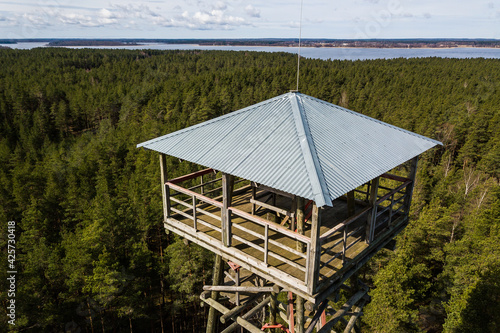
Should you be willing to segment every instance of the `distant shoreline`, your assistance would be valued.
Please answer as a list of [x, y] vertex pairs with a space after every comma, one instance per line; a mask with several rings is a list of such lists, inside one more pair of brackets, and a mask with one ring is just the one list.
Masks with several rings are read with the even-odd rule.
[[[0, 44], [10, 44], [34, 42], [45, 42], [50, 47], [88, 47], [97, 46], [101, 47], [106, 46], [134, 46], [152, 44], [180, 44], [217, 47], [218, 46], [225, 47], [229, 46], [236, 47], [298, 47], [298, 40], [294, 39], [62, 39], [56, 39], [0, 39]], [[464, 48], [500, 48], [500, 40], [494, 39], [389, 39], [355, 40], [313, 39], [303, 39], [301, 43], [301, 47], [308, 48], [361, 48], [414, 49], [441, 49]]]
[[136, 46], [140, 44], [134, 42], [127, 42], [108, 40], [110, 41], [104, 40], [61, 40], [59, 41], [52, 41], [47, 44], [48, 47], [60, 47], [95, 46]]

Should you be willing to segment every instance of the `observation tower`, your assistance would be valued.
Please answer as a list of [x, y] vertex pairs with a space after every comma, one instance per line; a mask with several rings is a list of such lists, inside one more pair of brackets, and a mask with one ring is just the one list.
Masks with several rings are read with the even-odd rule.
[[[355, 274], [371, 257], [388, 244], [407, 224], [419, 154], [442, 143], [298, 92], [290, 92], [231, 113], [142, 143], [137, 146], [159, 152], [165, 228], [216, 254], [213, 285], [206, 285], [200, 299], [211, 307], [206, 332], [231, 332], [241, 327], [250, 332], [261, 332], [262, 327], [292, 332], [329, 332], [340, 324], [345, 332], [351, 332], [364, 304], [369, 301], [368, 288]], [[173, 179], [168, 178], [167, 155], [199, 165], [199, 171]], [[349, 296], [344, 306], [336, 309], [332, 306], [340, 290], [344, 290]], [[219, 321], [227, 325], [217, 329]]]

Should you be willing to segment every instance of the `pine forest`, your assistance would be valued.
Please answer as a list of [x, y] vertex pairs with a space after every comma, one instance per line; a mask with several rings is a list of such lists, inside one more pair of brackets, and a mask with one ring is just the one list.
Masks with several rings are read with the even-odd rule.
[[[164, 232], [158, 154], [135, 147], [139, 143], [271, 98], [295, 88], [297, 59], [294, 54], [220, 51], [178, 51], [40, 48], [29, 50], [0, 49], [0, 246], [6, 267], [8, 221], [15, 221], [17, 278], [15, 327], [7, 324], [8, 270], [0, 270], [1, 329], [24, 332], [204, 332], [208, 309], [199, 305], [202, 286], [211, 282], [214, 255], [193, 243], [186, 246], [181, 238]], [[352, 61], [301, 59], [301, 92], [443, 142], [420, 158], [409, 226], [398, 236], [395, 251], [384, 249], [366, 265], [361, 274], [370, 287], [371, 302], [364, 310], [361, 326], [363, 332], [500, 332], [500, 59], [404, 59]], [[199, 167], [170, 157], [167, 161], [172, 177], [194, 172]]]

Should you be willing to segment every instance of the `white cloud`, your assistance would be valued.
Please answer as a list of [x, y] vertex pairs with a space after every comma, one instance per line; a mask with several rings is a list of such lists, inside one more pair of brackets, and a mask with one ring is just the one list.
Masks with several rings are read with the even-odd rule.
[[58, 21], [64, 24], [73, 25], [79, 25], [85, 27], [93, 27], [102, 26], [105, 24], [101, 23], [100, 23], [98, 19], [94, 19], [90, 16], [80, 14], [70, 13], [61, 13], [57, 18]]
[[253, 17], [259, 18], [260, 16], [260, 10], [257, 9], [251, 5], [247, 5], [245, 8], [245, 11], [248, 16]]
[[227, 4], [221, 1], [217, 1], [216, 6], [215, 4], [215, 9], [222, 10], [226, 10], [227, 8]]
[[109, 10], [105, 8], [103, 8], [99, 10], [99, 16], [103, 18], [116, 18], [116, 15], [114, 14]]
[[154, 11], [149, 7], [143, 4], [139, 5], [129, 4], [115, 4], [111, 7], [116, 10], [122, 18], [126, 19], [131, 18], [139, 18], [148, 20], [153, 17], [157, 17], [162, 16], [158, 12]]
[[114, 24], [118, 22], [118, 16], [109, 10], [104, 8], [99, 11], [97, 19], [97, 22], [102, 25]]
[[[0, 12], [0, 25], [3, 34], [32, 36], [22, 31], [36, 31], [37, 37], [76, 36], [127, 36], [150, 37], [167, 36], [193, 38], [284, 37], [297, 36], [294, 29], [298, 27], [300, 3], [287, 1], [207, 0], [161, 1], [157, 0], [140, 1], [124, 0], [89, 0], [71, 6], [67, 0], [4, 0]], [[471, 0], [465, 1], [459, 6], [453, 6], [449, 0], [440, 2], [433, 0], [410, 1], [400, 0], [357, 0], [345, 2], [327, 2], [313, 1], [308, 4], [304, 3], [304, 36], [315, 37], [347, 38], [373, 24], [380, 24], [380, 37], [425, 37], [437, 35], [444, 37], [465, 36], [469, 37], [496, 36], [493, 31], [497, 31], [500, 14], [498, 0], [486, 0], [479, 5]], [[482, 26], [472, 25], [479, 21], [483, 22]], [[145, 30], [153, 32], [144, 36]], [[175, 33], [169, 34], [174, 29]]]
[[22, 15], [22, 20], [27, 23], [34, 27], [38, 27], [49, 26], [53, 25], [54, 22], [47, 19], [47, 16], [33, 13], [26, 13]]

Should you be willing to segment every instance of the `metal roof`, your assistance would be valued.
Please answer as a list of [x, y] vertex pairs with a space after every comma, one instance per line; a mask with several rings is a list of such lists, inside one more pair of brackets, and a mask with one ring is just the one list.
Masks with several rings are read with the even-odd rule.
[[441, 143], [338, 106], [297, 92], [290, 92], [214, 119], [142, 143], [136, 146], [153, 150], [230, 174], [315, 201], [318, 206], [332, 206], [333, 200], [406, 161]]

